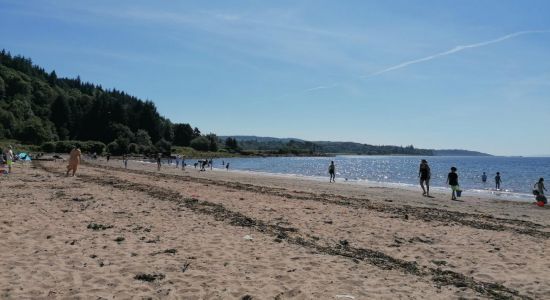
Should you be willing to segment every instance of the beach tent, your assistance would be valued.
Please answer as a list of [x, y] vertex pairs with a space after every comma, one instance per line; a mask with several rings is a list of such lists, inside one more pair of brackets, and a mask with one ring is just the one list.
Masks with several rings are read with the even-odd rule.
[[31, 158], [27, 153], [21, 152], [18, 156], [20, 160], [27, 161], [31, 161]]

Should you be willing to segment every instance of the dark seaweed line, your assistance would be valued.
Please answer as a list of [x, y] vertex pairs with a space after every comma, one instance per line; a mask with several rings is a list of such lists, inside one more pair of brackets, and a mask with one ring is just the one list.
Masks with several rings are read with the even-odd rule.
[[[234, 182], [220, 181], [202, 178], [197, 178], [185, 175], [166, 174], [140, 170], [134, 170], [94, 164], [90, 164], [91, 166], [108, 170], [119, 171], [148, 176], [153, 176], [194, 182], [222, 186], [235, 189], [277, 196], [292, 199], [312, 201], [316, 201], [343, 206], [366, 209], [388, 214], [392, 214], [403, 218], [411, 216], [426, 222], [436, 221], [448, 224], [453, 223], [478, 229], [497, 231], [507, 231], [539, 238], [550, 238], [550, 232], [541, 231], [533, 228], [547, 227], [540, 224], [522, 220], [497, 218], [479, 214], [473, 214], [453, 211], [449, 211], [435, 208], [413, 207], [409, 205], [403, 205], [398, 207], [393, 205], [375, 204], [368, 199], [364, 199], [351, 197], [344, 197], [339, 195], [323, 194], [320, 195], [307, 192], [299, 192], [300, 195], [293, 194], [284, 189], [252, 185]], [[520, 228], [507, 226], [500, 223], [526, 227]], [[330, 200], [328, 197], [335, 198]]]
[[[226, 222], [233, 226], [249, 227], [263, 233], [273, 236], [280, 240], [285, 240], [289, 243], [312, 249], [325, 254], [364, 261], [379, 268], [386, 270], [399, 270], [412, 275], [429, 278], [439, 286], [454, 286], [460, 288], [469, 288], [480, 294], [496, 299], [532, 299], [524, 295], [520, 295], [518, 291], [508, 288], [500, 284], [480, 281], [457, 272], [424, 266], [420, 267], [416, 262], [410, 262], [392, 257], [382, 252], [370, 249], [350, 247], [348, 244], [344, 245], [339, 244], [331, 246], [320, 245], [313, 239], [305, 239], [301, 236], [296, 228], [289, 228], [268, 224], [263, 221], [251, 218], [241, 213], [229, 210], [222, 205], [192, 198], [183, 197], [180, 193], [164, 188], [146, 184], [139, 184], [113, 177], [101, 177], [86, 175], [79, 176], [101, 186], [108, 185], [121, 190], [129, 190], [143, 193], [160, 200], [176, 202], [197, 213], [213, 216], [215, 220]], [[53, 172], [41, 164], [39, 164], [45, 171]]]

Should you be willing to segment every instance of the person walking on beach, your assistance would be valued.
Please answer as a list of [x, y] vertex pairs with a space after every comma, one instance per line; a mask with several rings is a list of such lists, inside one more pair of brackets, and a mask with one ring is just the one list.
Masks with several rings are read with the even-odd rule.
[[211, 158], [209, 162], [210, 167], [211, 171], [213, 168], [213, 161]]
[[[429, 192], [429, 183], [431, 176], [431, 171], [427, 161], [424, 159], [422, 159], [419, 167], [419, 171], [420, 185], [423, 191], [423, 196], [430, 197]], [[425, 183], [426, 187], [425, 189], [424, 185]]]
[[122, 160], [123, 158], [123, 162], [125, 169], [127, 169], [128, 159], [126, 154], [124, 154]]
[[178, 168], [179, 167], [180, 159], [179, 155], [176, 155], [176, 168]]
[[544, 178], [540, 178], [538, 182], [536, 184], [535, 182], [534, 189], [536, 189], [537, 190], [539, 195], [544, 195], [544, 191], [546, 191], [546, 189], [543, 182], [544, 182]]
[[329, 166], [329, 173], [330, 179], [329, 177], [329, 182], [335, 182], [335, 168], [334, 161], [331, 161], [330, 165]]
[[79, 145], [75, 145], [71, 151], [70, 153], [69, 160], [69, 165], [68, 163], [67, 169], [66, 176], [69, 176], [69, 172], [72, 171], [72, 176], [74, 177], [81, 160], [81, 151], [79, 147]]
[[456, 200], [456, 192], [459, 188], [458, 178], [458, 174], [456, 173], [457, 169], [456, 167], [451, 167], [451, 172], [448, 174], [447, 183], [451, 187], [452, 191], [452, 196], [451, 200]]
[[108, 163], [110, 159], [110, 154], [109, 153], [106, 155], [106, 159]]
[[229, 168], [229, 163], [230, 162], [226, 163], [226, 169], [228, 172]]
[[486, 183], [487, 179], [487, 176], [485, 172], [484, 171], [481, 177], [483, 183]]
[[500, 174], [501, 173], [497, 172], [495, 178], [495, 185], [497, 190], [500, 190], [500, 186], [502, 181], [501, 178]]
[[6, 150], [5, 150], [4, 154], [7, 166], [8, 166], [8, 173], [11, 174], [12, 172], [12, 167], [14, 159], [14, 155], [13, 152], [12, 147], [10, 144]]
[[157, 164], [157, 170], [160, 171], [161, 167], [161, 155], [162, 157], [161, 153], [157, 153], [157, 158], [156, 156]]
[[182, 170], [185, 170], [185, 159], [182, 155], [181, 162], [181, 166]]

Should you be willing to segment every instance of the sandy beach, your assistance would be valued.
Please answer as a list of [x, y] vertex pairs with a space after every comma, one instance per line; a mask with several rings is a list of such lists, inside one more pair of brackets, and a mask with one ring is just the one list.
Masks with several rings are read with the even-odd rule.
[[487, 199], [467, 195], [459, 201], [450, 201], [448, 194], [434, 194], [433, 198], [422, 197], [421, 192], [384, 187], [368, 187], [351, 184], [322, 182], [304, 179], [226, 171], [199, 172], [191, 167], [183, 171], [172, 166], [157, 172], [156, 165], [130, 161], [128, 169], [124, 169], [120, 160], [114, 159], [109, 162], [102, 160], [84, 163], [75, 177], [64, 177], [66, 161], [17, 163], [13, 174], [1, 177], [0, 230], [3, 242], [0, 246], [0, 299], [44, 298], [119, 299], [135, 298], [172, 299], [487, 299], [550, 299], [550, 263], [548, 249], [550, 245], [550, 210], [527, 203]]

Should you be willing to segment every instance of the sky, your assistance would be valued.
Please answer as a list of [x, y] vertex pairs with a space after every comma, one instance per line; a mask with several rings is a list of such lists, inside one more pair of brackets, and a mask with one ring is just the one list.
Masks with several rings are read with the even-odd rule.
[[183, 122], [220, 135], [250, 135], [299, 138], [309, 140], [350, 141], [380, 145], [412, 145], [421, 148], [477, 150], [497, 155], [550, 155], [550, 1], [466, 0], [316, 1], [148, 1], [0, 0], [0, 48], [28, 57], [48, 71], [55, 70], [58, 76], [74, 77], [110, 88], [122, 90], [137, 97], [154, 101], [160, 113], [174, 122]]

